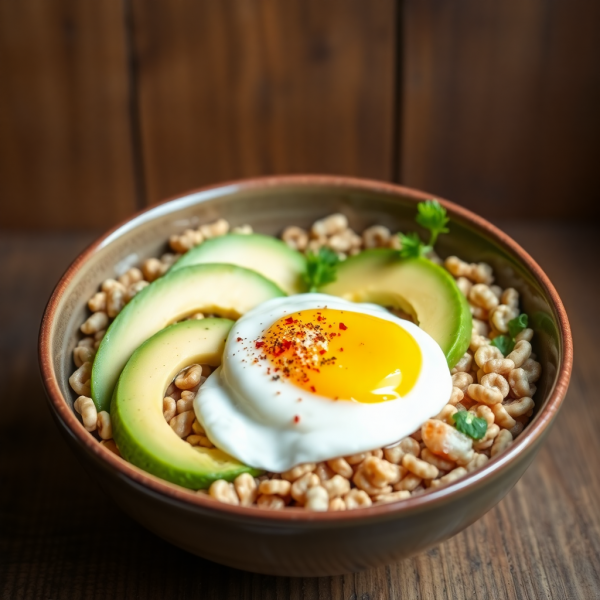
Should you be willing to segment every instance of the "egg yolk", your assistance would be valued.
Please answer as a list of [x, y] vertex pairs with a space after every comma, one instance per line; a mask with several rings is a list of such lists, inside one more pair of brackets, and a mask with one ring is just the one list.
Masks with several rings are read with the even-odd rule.
[[352, 400], [364, 403], [374, 403], [392, 400], [405, 396], [414, 386], [421, 370], [422, 354], [417, 342], [405, 329], [393, 322], [362, 313], [323, 308], [302, 311], [291, 314], [276, 321], [255, 344], [269, 364], [268, 373], [275, 378], [283, 377], [307, 391], [336, 400]]

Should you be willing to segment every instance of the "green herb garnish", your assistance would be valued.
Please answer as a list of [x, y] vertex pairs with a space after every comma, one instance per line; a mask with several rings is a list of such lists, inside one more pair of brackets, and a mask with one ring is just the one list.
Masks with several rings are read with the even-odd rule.
[[505, 335], [501, 335], [496, 337], [491, 341], [491, 345], [496, 347], [502, 352], [503, 356], [507, 356], [514, 349], [515, 343], [513, 339]]
[[508, 322], [509, 335], [503, 335], [495, 337], [491, 342], [491, 345], [495, 346], [502, 352], [503, 356], [507, 356], [514, 349], [516, 342], [515, 337], [528, 326], [528, 318], [527, 314], [523, 313], [522, 314]]
[[304, 280], [309, 288], [309, 292], [314, 292], [322, 286], [335, 281], [337, 276], [337, 266], [340, 260], [337, 254], [329, 248], [321, 247], [317, 253], [310, 251], [306, 254], [307, 264], [306, 272], [304, 275]]
[[439, 234], [448, 232], [446, 225], [450, 220], [446, 215], [446, 209], [440, 205], [437, 200], [433, 199], [421, 202], [417, 206], [417, 215], [415, 218], [416, 222], [430, 231], [430, 238], [428, 244], [424, 244], [417, 233], [411, 232], [406, 234], [398, 233], [401, 246], [399, 253], [399, 258], [416, 258], [424, 256], [431, 252]]
[[417, 207], [418, 213], [416, 217], [417, 223], [430, 231], [430, 237], [428, 246], [433, 247], [440, 233], [448, 233], [449, 230], [446, 226], [449, 221], [446, 210], [437, 200], [433, 199], [424, 202], [420, 202]]
[[514, 338], [525, 329], [528, 327], [528, 318], [527, 314], [523, 313], [517, 317], [513, 319], [508, 322], [508, 330], [511, 338]]
[[485, 419], [477, 417], [468, 411], [463, 410], [455, 413], [452, 417], [457, 430], [475, 440], [479, 440], [484, 437], [487, 431], [487, 422]]
[[425, 246], [416, 232], [411, 232], [406, 234], [399, 233], [401, 248], [399, 252], [401, 258], [417, 258], [425, 254], [432, 249], [430, 246]]

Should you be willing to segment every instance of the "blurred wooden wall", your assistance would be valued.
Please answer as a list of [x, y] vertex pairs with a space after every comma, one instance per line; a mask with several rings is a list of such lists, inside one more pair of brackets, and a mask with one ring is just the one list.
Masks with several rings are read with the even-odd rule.
[[68, 229], [105, 228], [147, 204], [207, 183], [262, 174], [312, 172], [344, 174], [402, 182], [454, 200], [489, 217], [586, 218], [600, 215], [598, 186], [600, 125], [599, 2], [588, 0], [227, 0], [0, 0], [0, 228]]

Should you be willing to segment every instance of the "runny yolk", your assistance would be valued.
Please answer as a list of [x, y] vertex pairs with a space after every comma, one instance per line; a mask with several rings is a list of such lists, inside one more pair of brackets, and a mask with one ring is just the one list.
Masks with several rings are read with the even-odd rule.
[[293, 313], [277, 320], [255, 344], [270, 364], [268, 372], [276, 378], [285, 378], [307, 391], [336, 400], [352, 400], [364, 403], [374, 403], [397, 399], [406, 395], [414, 386], [421, 370], [422, 356], [419, 346], [415, 340], [405, 329], [393, 322], [370, 315], [342, 310], [322, 308]]

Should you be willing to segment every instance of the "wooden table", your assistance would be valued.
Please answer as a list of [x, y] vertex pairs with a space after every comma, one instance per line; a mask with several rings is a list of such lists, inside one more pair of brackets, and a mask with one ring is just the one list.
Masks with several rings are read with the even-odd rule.
[[0, 378], [2, 394], [0, 409], [0, 599], [38, 598], [154, 598], [335, 599], [354, 600], [404, 598], [460, 599], [465, 598], [600, 599], [600, 394], [600, 318], [597, 245], [600, 229], [582, 224], [539, 224], [503, 223], [504, 228], [528, 249], [552, 278], [569, 312], [575, 340], [575, 367], [567, 402], [541, 453], [513, 491], [481, 520], [454, 538], [412, 559], [363, 573], [327, 578], [290, 579], [269, 577], [233, 570], [196, 558], [156, 538], [120, 512], [87, 474], [60, 438], [48, 411], [37, 368], [36, 343], [41, 313], [53, 285], [70, 260], [92, 239], [92, 235], [0, 234]]

